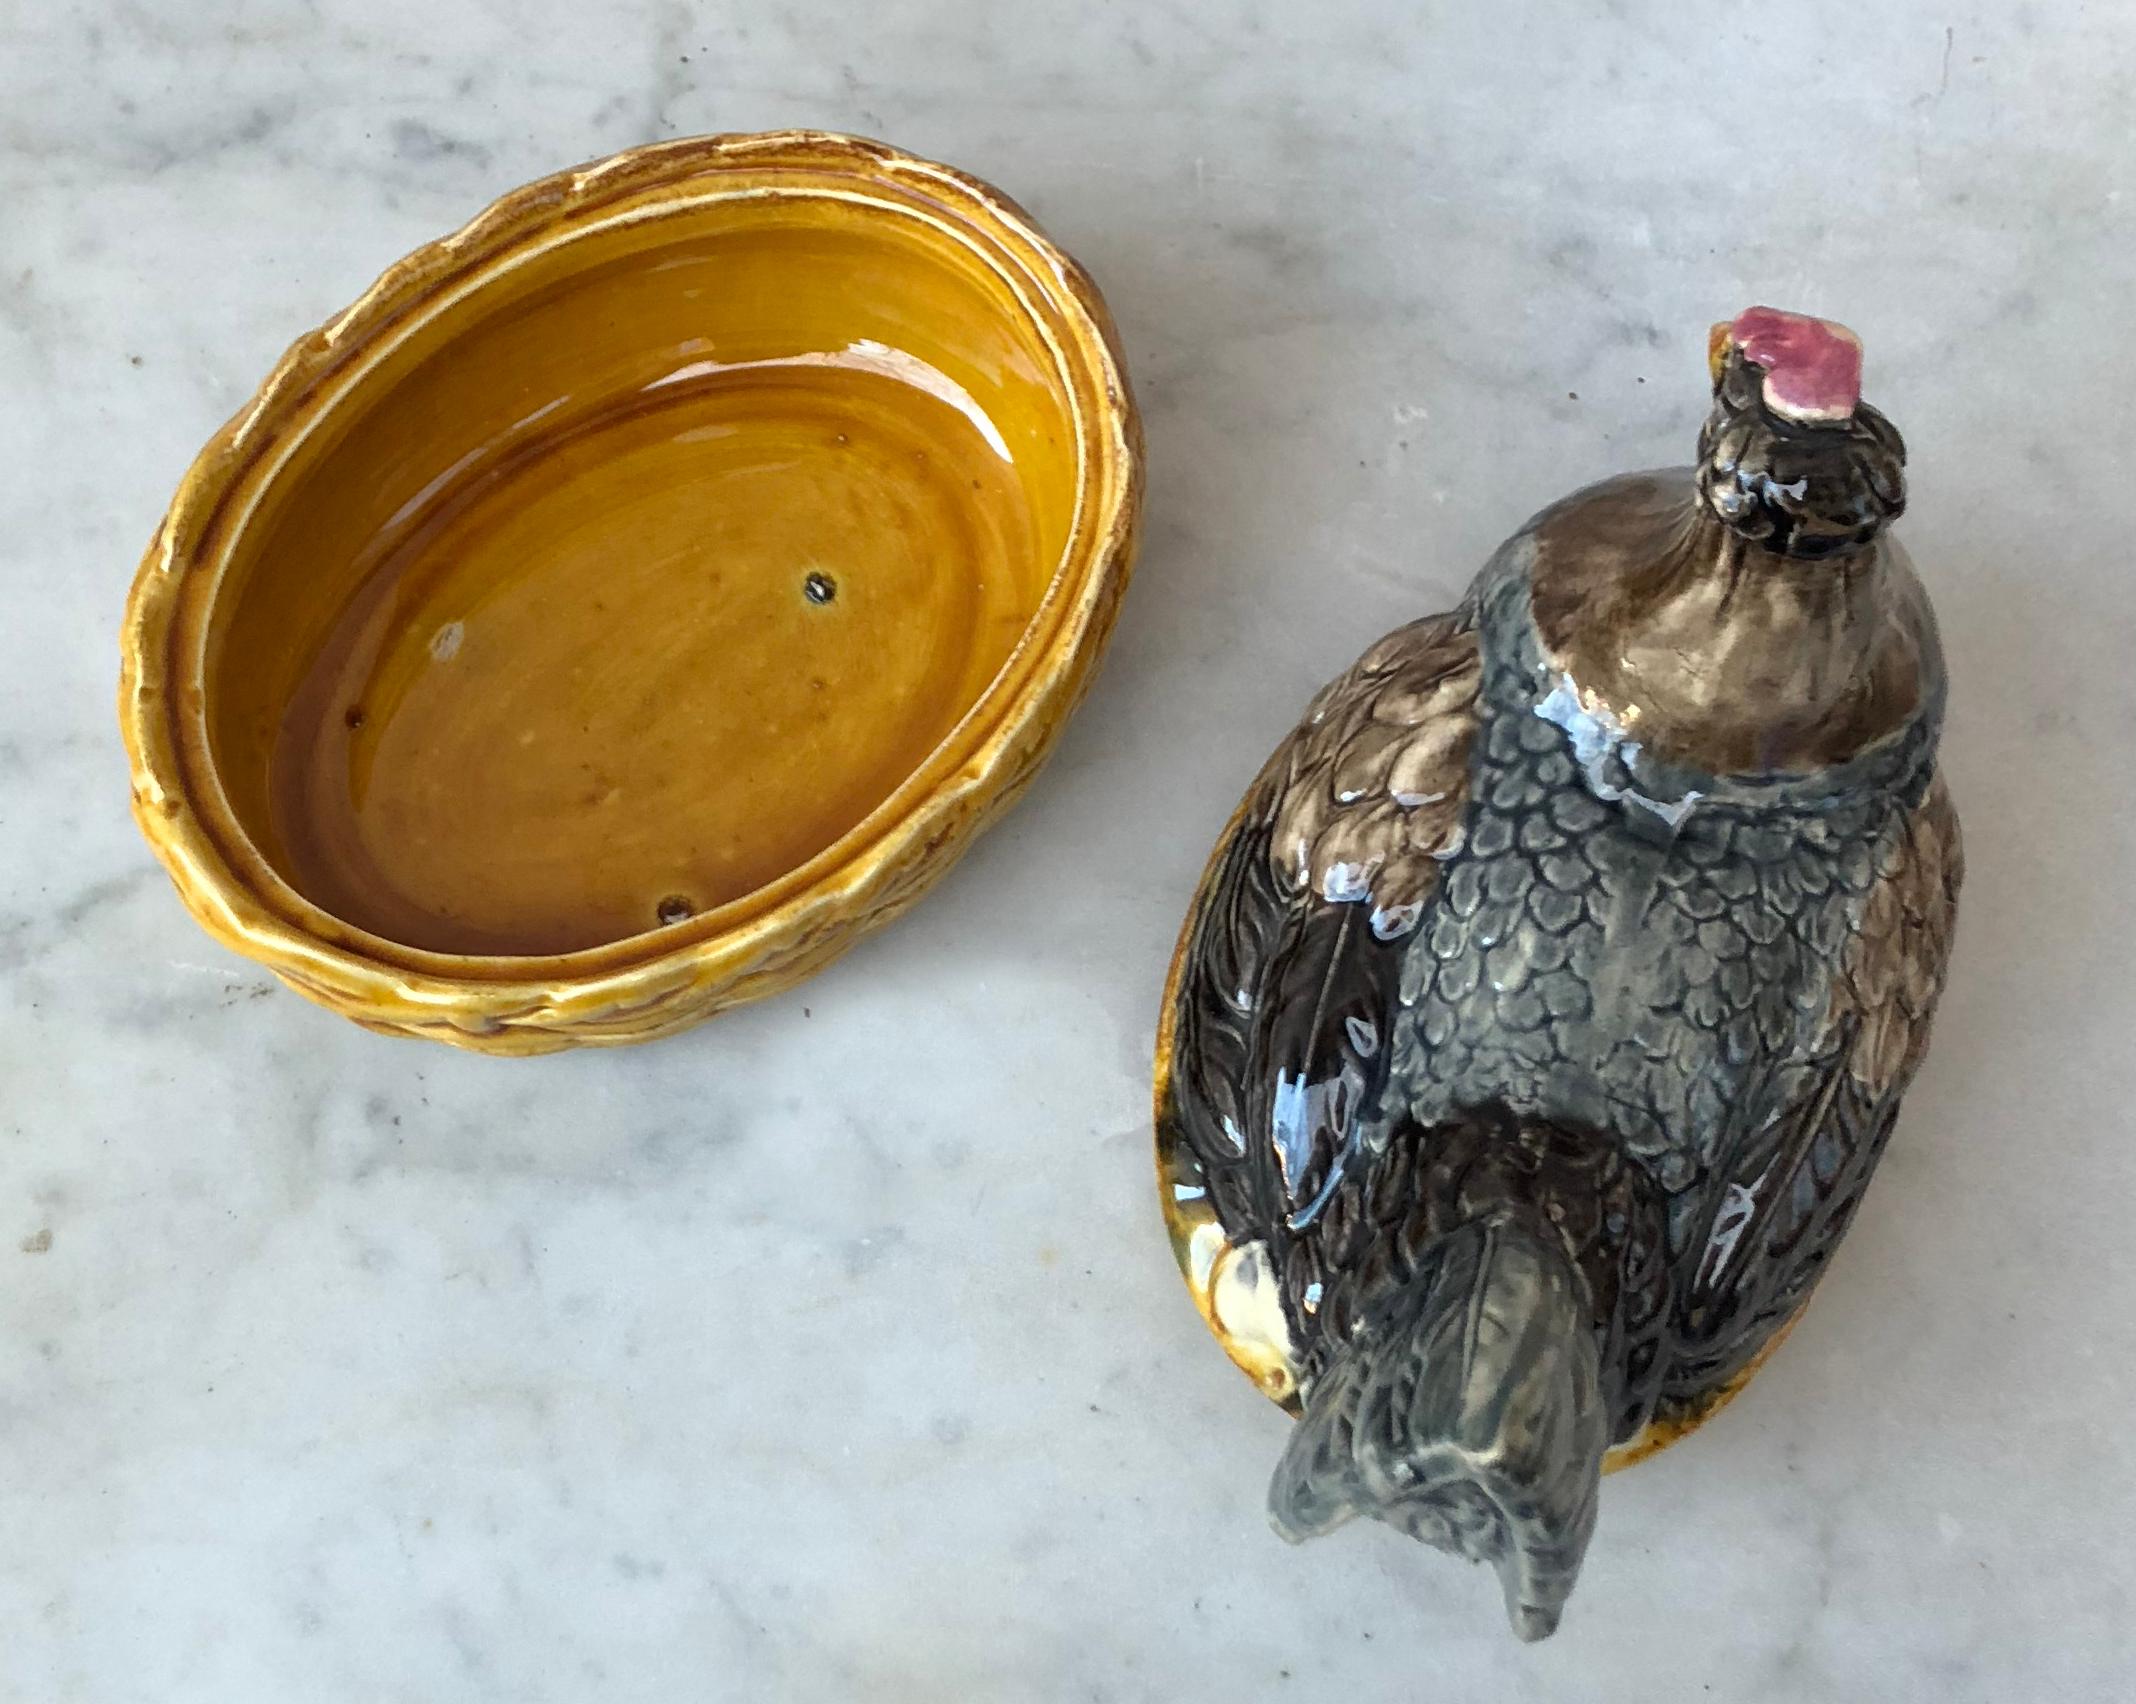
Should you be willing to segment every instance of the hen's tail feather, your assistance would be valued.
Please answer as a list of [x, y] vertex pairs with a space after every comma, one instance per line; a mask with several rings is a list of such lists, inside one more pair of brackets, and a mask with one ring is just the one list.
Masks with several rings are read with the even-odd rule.
[[1496, 1566], [1514, 1632], [1531, 1641], [1554, 1631], [1591, 1537], [1608, 1430], [1586, 1284], [1551, 1237], [1505, 1214], [1472, 1221], [1429, 1248], [1413, 1280], [1368, 1313], [1342, 1352], [1316, 1380], [1271, 1485], [1269, 1509], [1278, 1531], [1294, 1541], [1326, 1532], [1359, 1514], [1371, 1515], [1440, 1548]]

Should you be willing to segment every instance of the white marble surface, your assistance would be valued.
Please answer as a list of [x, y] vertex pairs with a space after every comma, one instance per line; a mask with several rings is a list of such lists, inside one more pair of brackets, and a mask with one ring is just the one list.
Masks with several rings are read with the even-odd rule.
[[[2132, 592], [2126, 446], [2136, 268], [2136, 14], [2108, 5], [1217, 5], [482, 3], [17, 0], [0, 15], [0, 1688], [6, 1700], [1355, 1699], [2124, 1700], [2136, 1690], [2136, 1249]], [[862, 129], [972, 168], [1028, 202], [1109, 290], [1148, 416], [1147, 552], [1106, 674], [1037, 790], [917, 914], [802, 992], [652, 1049], [503, 1063], [372, 1038], [283, 992], [195, 931], [129, 825], [112, 707], [117, 614], [135, 559], [185, 461], [292, 337], [401, 253], [524, 178], [654, 136], [793, 123]], [[1563, 1633], [1533, 1650], [1510, 1642], [1486, 1577], [1361, 1528], [1294, 1552], [1267, 1531], [1261, 1491], [1285, 1428], [1202, 1335], [1157, 1230], [1144, 1123], [1151, 1027], [1164, 960], [1205, 848], [1249, 772], [1316, 683], [1395, 620], [1445, 604], [1493, 543], [1546, 498], [1617, 467], [1685, 459], [1702, 403], [1705, 323], [1755, 299], [1835, 313], [1865, 333], [1872, 385], [1915, 449], [1910, 541], [1940, 603], [1957, 683], [1946, 753], [1968, 822], [1972, 877], [1940, 1040], [1853, 1237], [1805, 1323], [1752, 1395], [1692, 1443], [1606, 1487], [1601, 1531]]]

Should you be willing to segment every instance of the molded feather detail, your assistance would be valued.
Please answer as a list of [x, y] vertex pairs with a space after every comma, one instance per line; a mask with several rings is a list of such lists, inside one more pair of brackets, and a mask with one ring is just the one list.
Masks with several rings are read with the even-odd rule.
[[1925, 1052], [1934, 1010], [1944, 982], [1964, 867], [1962, 841], [1955, 809], [1939, 773], [1883, 860], [1880, 878], [1870, 892], [1845, 960], [1843, 997], [1835, 1006], [1832, 1022], [1858, 1021], [1859, 1032], [1849, 1058], [1849, 1070], [1874, 1098], [1904, 1091]]
[[1529, 1640], [1554, 1630], [1593, 1531], [1599, 1473], [1609, 1436], [1584, 1283], [1550, 1238], [1503, 1217], [1471, 1222], [1433, 1245], [1417, 1281], [1380, 1298], [1309, 1393], [1307, 1407], [1270, 1485], [1270, 1511], [1279, 1532], [1295, 1540], [1322, 1534], [1359, 1514], [1372, 1515], [1425, 1542], [1497, 1568], [1513, 1630]]
[[1459, 840], [1479, 670], [1474, 635], [1457, 617], [1440, 617], [1391, 633], [1318, 696], [1295, 732], [1268, 760], [1216, 851], [1188, 928], [1182, 979], [1175, 998], [1174, 1115], [1206, 1178], [1219, 1219], [1236, 1239], [1266, 1237], [1279, 1271], [1294, 1238], [1311, 1237], [1351, 1162], [1370, 1143], [1369, 1118], [1385, 1080], [1402, 953], [1437, 885], [1440, 855]]
[[1287, 891], [1339, 904], [1369, 895], [1384, 939], [1407, 932], [1385, 920], [1415, 917], [1437, 884], [1437, 856], [1454, 843], [1466, 799], [1469, 747], [1473, 736], [1479, 669], [1474, 634], [1456, 618], [1438, 617], [1390, 633], [1316, 699], [1312, 712], [1271, 764], [1283, 778], [1274, 809], [1270, 854]]
[[1251, 1068], [1256, 1018], [1263, 1006], [1263, 986], [1287, 908], [1277, 890], [1267, 854], [1268, 830], [1241, 821], [1220, 849], [1204, 886], [1201, 907], [1191, 928], [1176, 1006], [1177, 1020], [1171, 1101], [1183, 1137], [1200, 1163], [1221, 1222], [1234, 1231], [1270, 1212], [1263, 1165], [1249, 1149]]
[[1897, 1117], [1900, 1101], [1924, 1053], [1947, 965], [1963, 868], [1962, 842], [1954, 808], [1939, 774], [1890, 842], [1864, 901], [1817, 1044], [1824, 1066], [1796, 1087], [1782, 1118], [1745, 1149], [1715, 1188], [1706, 1228], [1688, 1250], [1681, 1280], [1674, 1361], [1666, 1395], [1686, 1399], [1731, 1376], [1803, 1304], [1850, 1223]]

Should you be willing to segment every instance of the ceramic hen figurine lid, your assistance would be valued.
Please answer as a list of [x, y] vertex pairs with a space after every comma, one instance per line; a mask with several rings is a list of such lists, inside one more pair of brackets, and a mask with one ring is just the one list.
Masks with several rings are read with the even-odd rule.
[[1945, 677], [1933, 616], [1906, 556], [1885, 530], [1904, 508], [1902, 439], [1859, 395], [1861, 345], [1842, 326], [1755, 307], [1712, 333], [1714, 396], [1694, 467], [1611, 479], [1545, 509], [1495, 553], [1457, 610], [1392, 632], [1321, 692], [1254, 781], [1213, 854], [1175, 956], [1159, 1039], [1155, 1108], [1163, 1207], [1195, 1302], [1234, 1360], [1299, 1417], [1269, 1490], [1277, 1530], [1299, 1540], [1364, 1514], [1497, 1570], [1514, 1631], [1536, 1639], [1555, 1629], [1594, 1529], [1600, 1475], [1683, 1434], [1740, 1388], [1797, 1317], [1859, 1202], [1926, 1045], [1951, 937], [1961, 869], [1958, 823], [1935, 766]]

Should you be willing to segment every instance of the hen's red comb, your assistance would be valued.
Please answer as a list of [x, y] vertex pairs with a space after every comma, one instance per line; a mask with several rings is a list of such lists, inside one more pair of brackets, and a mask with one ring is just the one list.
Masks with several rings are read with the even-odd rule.
[[1733, 322], [1715, 326], [1714, 353], [1717, 360], [1731, 344], [1764, 372], [1763, 399], [1769, 410], [1790, 419], [1807, 422], [1841, 422], [1851, 417], [1859, 401], [1862, 364], [1861, 342], [1852, 331], [1834, 322], [1760, 306], [1743, 311]]

